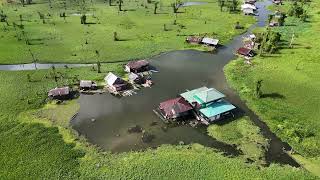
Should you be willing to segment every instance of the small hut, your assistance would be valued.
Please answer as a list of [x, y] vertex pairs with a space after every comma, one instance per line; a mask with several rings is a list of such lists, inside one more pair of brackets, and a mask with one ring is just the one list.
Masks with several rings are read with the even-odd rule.
[[69, 87], [63, 87], [59, 88], [55, 87], [57, 88], [51, 89], [48, 93], [48, 97], [50, 98], [62, 100], [62, 99], [66, 99], [71, 98], [71, 91]]
[[97, 89], [97, 85], [94, 81], [88, 80], [81, 80], [80, 83], [80, 89], [83, 90], [93, 90]]
[[137, 61], [132, 61], [126, 64], [125, 66], [125, 70], [126, 72], [130, 72], [137, 73], [147, 71], [149, 70], [149, 62], [145, 60], [141, 60]]
[[254, 56], [254, 52], [250, 49], [243, 47], [242, 47], [238, 49], [237, 52], [239, 55], [248, 56], [249, 57], [253, 57]]
[[117, 76], [111, 72], [109, 72], [107, 76], [104, 79], [108, 87], [113, 91], [123, 91], [127, 89], [128, 89], [128, 83], [121, 78]]
[[200, 44], [202, 42], [203, 38], [204, 37], [194, 36], [190, 36], [186, 38], [186, 42], [192, 44]]

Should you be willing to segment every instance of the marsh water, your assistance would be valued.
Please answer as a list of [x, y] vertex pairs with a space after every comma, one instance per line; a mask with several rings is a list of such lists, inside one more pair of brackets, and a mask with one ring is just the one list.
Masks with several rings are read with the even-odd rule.
[[[118, 98], [109, 94], [83, 95], [79, 98], [80, 108], [79, 113], [71, 122], [73, 128], [86, 137], [91, 143], [96, 144], [105, 149], [114, 152], [124, 152], [134, 150], [143, 150], [147, 148], [154, 148], [164, 144], [178, 144], [183, 142], [185, 144], [196, 143], [215, 148], [227, 154], [236, 155], [239, 153], [236, 147], [218, 141], [208, 136], [205, 128], [193, 128], [188, 125], [181, 125], [173, 127], [167, 127], [153, 112], [160, 102], [173, 98], [187, 89], [197, 88], [203, 86], [214, 87], [226, 95], [226, 99], [238, 107], [243, 114], [249, 116], [254, 123], [261, 128], [263, 135], [270, 140], [270, 147], [266, 154], [266, 159], [268, 163], [275, 162], [297, 166], [296, 162], [283, 152], [283, 148], [287, 149], [289, 146], [276, 137], [269, 129], [241, 100], [235, 91], [232, 90], [227, 84], [223, 70], [224, 66], [233, 59], [235, 59], [234, 51], [242, 45], [242, 37], [246, 36], [255, 26], [264, 26], [269, 12], [264, 8], [272, 2], [269, 1], [257, 2], [259, 10], [258, 22], [249, 29], [247, 33], [236, 37], [227, 45], [219, 48], [216, 54], [205, 53], [193, 50], [175, 51], [160, 55], [150, 59], [151, 65], [157, 68], [161, 72], [151, 75], [155, 84], [152, 88], [145, 88], [141, 90], [135, 95], [123, 98]], [[149, 134], [153, 136], [152, 142], [144, 143], [141, 138], [142, 133], [128, 133], [128, 128], [139, 125]]]
[[[242, 43], [242, 37], [248, 35], [253, 28], [265, 26], [266, 21], [269, 13], [265, 8], [272, 3], [268, 0], [262, 2], [256, 2], [259, 9], [259, 16], [257, 16], [257, 23], [250, 28], [247, 33], [236, 37], [228, 44], [219, 48], [216, 54], [205, 53], [193, 50], [175, 51], [160, 55], [150, 59], [151, 65], [161, 72], [151, 75], [155, 84], [152, 88], [145, 88], [141, 90], [135, 95], [123, 98], [118, 98], [109, 94], [81, 95], [79, 100], [80, 106], [79, 112], [71, 122], [73, 128], [86, 137], [88, 141], [112, 152], [124, 152], [134, 150], [143, 150], [147, 148], [154, 148], [164, 144], [185, 144], [196, 143], [215, 148], [229, 155], [238, 155], [239, 152], [235, 146], [222, 143], [207, 135], [206, 128], [202, 127], [194, 128], [188, 125], [181, 125], [169, 127], [160, 120], [153, 112], [160, 102], [173, 98], [187, 89], [197, 88], [201, 86], [214, 87], [226, 95], [226, 99], [236, 106], [241, 115], [247, 115], [261, 130], [264, 136], [270, 140], [270, 146], [266, 154], [267, 163], [274, 162], [299, 166], [293, 159], [283, 152], [283, 148], [287, 149], [291, 148], [285, 143], [284, 143], [269, 130], [268, 126], [263, 122], [251, 111], [239, 97], [236, 92], [229, 87], [226, 81], [223, 69], [227, 63], [236, 58], [234, 54], [237, 48], [241, 47]], [[0, 65], [0, 70], [24, 70], [47, 69], [53, 66], [58, 67], [71, 67], [88, 66], [91, 64], [23, 64], [19, 65]], [[128, 128], [138, 125], [154, 138], [148, 143], [144, 143], [141, 138], [142, 133], [128, 133]]]

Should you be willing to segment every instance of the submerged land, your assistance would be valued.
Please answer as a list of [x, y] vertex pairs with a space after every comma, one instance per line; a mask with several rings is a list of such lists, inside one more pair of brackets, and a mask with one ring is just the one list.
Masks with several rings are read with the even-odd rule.
[[[206, 4], [181, 8], [174, 24], [175, 16], [170, 5], [171, 1], [160, 1], [158, 12], [154, 14], [154, 2], [130, 1], [122, 3], [124, 11], [120, 11], [115, 1], [111, 7], [108, 2], [90, 1], [86, 7], [88, 25], [81, 25], [79, 14], [84, 10], [77, 1], [67, 2], [66, 18], [59, 17], [64, 1], [47, 2], [34, 0], [33, 3], [24, 7], [18, 2], [2, 2], [1, 9], [8, 17], [8, 27], [5, 22], [1, 22], [0, 41], [0, 64], [12, 64], [36, 62], [55, 62], [82, 63], [115, 62], [102, 64], [101, 73], [97, 73], [97, 68], [87, 67], [23, 71], [0, 71], [1, 84], [0, 105], [0, 179], [89, 179], [214, 179], [318, 179], [320, 160], [317, 116], [319, 107], [319, 85], [317, 80], [320, 76], [319, 72], [318, 51], [319, 3], [313, 0], [308, 6], [309, 20], [303, 23], [299, 18], [289, 17], [283, 26], [272, 29], [282, 34], [283, 46], [276, 54], [266, 54], [254, 58], [251, 65], [245, 64], [241, 58], [228, 64], [225, 68], [227, 80], [247, 104], [270, 128], [273, 132], [294, 149], [292, 156], [303, 166], [298, 168], [274, 163], [266, 166], [265, 155], [268, 145], [268, 141], [257, 126], [246, 116], [232, 121], [210, 125], [207, 129], [207, 134], [217, 140], [236, 146], [243, 154], [233, 157], [228, 157], [218, 150], [195, 143], [186, 145], [163, 145], [156, 149], [151, 149], [121, 153], [112, 153], [90, 143], [86, 139], [71, 128], [69, 121], [80, 108], [77, 100], [65, 101], [59, 104], [47, 100], [47, 93], [51, 88], [75, 84], [82, 79], [90, 79], [101, 83], [107, 72], [114, 72], [121, 76], [125, 75], [122, 61], [150, 57], [163, 52], [180, 49], [199, 48], [184, 42], [186, 35], [207, 34], [220, 39], [222, 44], [226, 46], [230, 39], [246, 30], [254, 21], [253, 17], [222, 11], [215, 0]], [[262, 89], [262, 98], [253, 97], [256, 80], [263, 80]], [[285, 5], [279, 7], [284, 11], [288, 10], [291, 2], [285, 1]], [[293, 31], [295, 35], [293, 47], [288, 48]], [[24, 26], [23, 30], [14, 29], [13, 22]], [[234, 25], [238, 22], [246, 29], [235, 30]], [[115, 31], [120, 41], [113, 41]], [[40, 18], [38, 12], [45, 14], [45, 18]], [[271, 10], [280, 8], [272, 5]]]

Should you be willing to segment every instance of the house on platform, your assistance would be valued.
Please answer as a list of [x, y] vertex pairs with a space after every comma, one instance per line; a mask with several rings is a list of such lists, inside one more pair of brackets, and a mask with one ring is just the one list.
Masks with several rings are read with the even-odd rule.
[[236, 108], [236, 107], [224, 100], [225, 95], [213, 88], [202, 87], [197, 89], [196, 89], [182, 93], [182, 94], [179, 95], [185, 100], [192, 106], [194, 110], [197, 115], [197, 118], [206, 124], [213, 122], [220, 119], [221, 118], [225, 115], [230, 113], [232, 110]]
[[126, 64], [125, 66], [125, 70], [126, 72], [130, 72], [137, 73], [147, 71], [149, 70], [149, 62], [145, 60], [141, 60], [137, 61], [132, 61]]
[[204, 38], [203, 38], [201, 42], [206, 45], [211, 46], [217, 46], [219, 42], [219, 41], [220, 40], [216, 39], [206, 37]]
[[206, 107], [207, 104], [215, 101], [225, 97], [226, 96], [213, 88], [202, 87], [189, 91], [185, 92], [179, 95], [182, 97], [190, 104], [196, 109], [200, 109], [201, 108]]
[[113, 91], [123, 91], [127, 89], [128, 89], [128, 83], [121, 78], [117, 76], [111, 72], [109, 72], [107, 76], [104, 79], [106, 83], [108, 88]]
[[69, 87], [63, 87], [59, 88], [55, 87], [57, 88], [52, 89], [48, 92], [48, 96], [49, 98], [56, 99], [60, 100], [67, 99], [71, 98], [71, 91]]
[[160, 104], [158, 108], [162, 116], [166, 119], [175, 119], [183, 117], [189, 115], [190, 111], [193, 109], [191, 105], [181, 97], [179, 97], [177, 98], [168, 100], [161, 103]]
[[186, 38], [186, 42], [192, 44], [200, 44], [202, 42], [203, 38], [204, 37], [194, 36], [190, 36]]
[[242, 47], [237, 50], [237, 54], [247, 57], [253, 57], [254, 55], [254, 51], [250, 49], [243, 47]]
[[236, 108], [235, 106], [226, 101], [221, 99], [221, 100], [216, 101], [215, 103], [211, 103], [206, 106], [205, 108], [201, 108], [199, 111], [201, 116], [210, 123], [220, 119], [221, 117], [225, 115], [230, 114], [230, 112]]
[[254, 5], [256, 2], [256, 0], [245, 0], [244, 3], [246, 4], [250, 4]]
[[88, 80], [81, 80], [80, 83], [80, 89], [83, 90], [93, 90], [97, 89], [97, 85], [94, 81]]

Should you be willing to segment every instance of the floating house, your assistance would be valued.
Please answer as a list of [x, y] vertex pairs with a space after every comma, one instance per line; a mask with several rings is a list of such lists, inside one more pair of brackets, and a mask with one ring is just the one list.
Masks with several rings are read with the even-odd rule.
[[97, 89], [97, 85], [94, 81], [88, 80], [81, 80], [80, 83], [80, 89], [83, 90], [93, 90]]
[[132, 61], [126, 64], [125, 67], [125, 71], [128, 72], [132, 72], [137, 73], [147, 71], [149, 70], [149, 62], [145, 60], [141, 60], [137, 61]]
[[109, 72], [107, 76], [104, 79], [106, 83], [108, 88], [113, 91], [123, 91], [127, 89], [128, 87], [128, 83], [119, 77], [114, 74], [110, 72]]
[[242, 11], [244, 9], [252, 9], [253, 11], [257, 10], [256, 6], [253, 4], [245, 4], [241, 5], [241, 7]]
[[57, 88], [51, 89], [48, 93], [48, 97], [55, 99], [66, 99], [70, 98], [71, 94], [71, 91], [69, 87], [63, 87], [59, 88], [55, 87]]
[[196, 89], [180, 94], [181, 98], [182, 97], [191, 105], [198, 116], [199, 119], [207, 124], [215, 121], [218, 120], [225, 115], [230, 113], [230, 111], [231, 111], [236, 108], [236, 107], [224, 100], [225, 95], [213, 88], [212, 88], [203, 87]]
[[200, 44], [202, 42], [203, 38], [204, 37], [194, 36], [190, 36], [186, 38], [186, 42], [192, 44]]
[[219, 41], [220, 40], [216, 39], [206, 37], [204, 38], [203, 38], [201, 42], [206, 45], [213, 46], [217, 46], [219, 42]]
[[187, 116], [192, 109], [193, 109], [191, 105], [181, 97], [179, 97], [177, 98], [168, 100], [161, 103], [160, 104], [158, 108], [159, 109], [162, 116], [166, 119], [176, 119], [182, 117]]
[[237, 52], [240, 56], [241, 55], [248, 57], [253, 57], [254, 55], [254, 54], [253, 50], [243, 47], [242, 47], [238, 49]]

